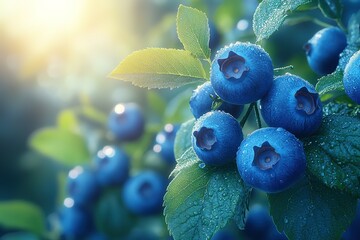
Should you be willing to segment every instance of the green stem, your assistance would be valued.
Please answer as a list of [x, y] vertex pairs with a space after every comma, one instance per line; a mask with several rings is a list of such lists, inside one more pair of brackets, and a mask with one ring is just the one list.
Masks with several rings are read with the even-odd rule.
[[339, 18], [335, 20], [339, 27], [346, 33], [347, 33], [347, 28], [346, 28], [341, 20], [341, 18], [340, 20]]
[[288, 66], [276, 68], [274, 68], [274, 72], [277, 73], [281, 72], [282, 71], [293, 70], [294, 69], [293, 65], [290, 65]]
[[251, 103], [248, 108], [247, 111], [244, 116], [241, 120], [240, 123], [241, 127], [245, 127], [244, 126], [252, 110], [256, 104], [256, 102], [252, 103]]
[[257, 103], [254, 105], [255, 110], [256, 120], [258, 127], [258, 128], [262, 128], [261, 120], [259, 111]]
[[332, 25], [322, 21], [318, 19], [311, 16], [303, 16], [299, 17], [292, 17], [288, 18], [285, 22], [286, 25], [295, 25], [303, 22], [307, 22], [309, 21], [313, 22], [313, 23], [325, 28], [327, 27], [331, 27]]

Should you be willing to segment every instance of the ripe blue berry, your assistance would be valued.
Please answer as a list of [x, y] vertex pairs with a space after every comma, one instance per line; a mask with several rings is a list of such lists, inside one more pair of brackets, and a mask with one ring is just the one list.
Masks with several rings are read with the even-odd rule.
[[176, 163], [175, 159], [174, 150], [174, 143], [177, 131], [178, 131], [179, 127], [178, 125], [168, 124], [164, 125], [164, 129], [157, 134], [155, 140], [155, 144], [153, 148], [154, 151], [160, 154], [164, 161], [165, 160], [168, 164], [172, 165]]
[[244, 231], [247, 240], [256, 240], [260, 239], [265, 240], [288, 240], [284, 233], [279, 233], [277, 230], [272, 218], [269, 214], [268, 210], [264, 207], [260, 205], [254, 205], [247, 214]]
[[116, 147], [110, 146], [106, 146], [98, 152], [96, 157], [94, 160], [96, 177], [98, 181], [99, 185], [104, 186], [118, 185], [123, 183], [128, 178], [130, 166], [130, 161], [128, 155], [122, 150]]
[[234, 240], [238, 239], [236, 235], [232, 232], [228, 230], [219, 230], [219, 231], [215, 233], [213, 237], [212, 236], [211, 240]]
[[232, 162], [236, 157], [236, 152], [243, 138], [242, 130], [236, 119], [229, 114], [222, 111], [213, 111], [205, 114], [196, 121], [192, 131], [192, 145], [196, 154], [205, 164], [212, 165], [223, 165]]
[[125, 183], [124, 188], [122, 193], [122, 197], [125, 205], [132, 213], [142, 215], [146, 215], [153, 214], [161, 212], [162, 208], [163, 199], [166, 189], [168, 182], [166, 178], [159, 174], [153, 171], [145, 171], [140, 173], [136, 176], [131, 178]]
[[91, 171], [80, 166], [71, 169], [68, 175], [67, 189], [70, 197], [74, 200], [76, 204], [84, 206], [93, 203], [98, 196], [100, 191], [99, 186], [94, 173]]
[[330, 28], [325, 28], [317, 32], [304, 46], [304, 47], [309, 65], [317, 74], [321, 75], [325, 75], [331, 73], [335, 70], [337, 66], [339, 61], [339, 57], [340, 53], [344, 50], [347, 44], [346, 34], [338, 28], [334, 27], [328, 27]]
[[299, 77], [291, 74], [287, 74], [276, 78], [270, 90], [260, 102], [261, 111], [264, 121], [271, 127], [281, 127], [289, 131], [297, 136], [308, 136], [317, 131], [321, 124], [322, 120], [322, 105], [318, 95], [313, 86], [306, 81]]
[[354, 101], [358, 104], [360, 104], [360, 51], [358, 51], [351, 57], [349, 63], [346, 65], [343, 78], [343, 82], [346, 94]]
[[256, 130], [247, 137], [241, 144], [237, 153], [237, 164], [238, 170], [243, 180], [252, 187], [268, 192], [277, 192], [282, 191], [291, 186], [303, 176], [305, 172], [306, 163], [306, 159], [302, 143], [291, 133], [281, 128], [273, 128], [269, 127]]
[[112, 111], [109, 116], [108, 121], [108, 126], [110, 130], [115, 136], [118, 140], [123, 141], [130, 141], [138, 139], [142, 135], [144, 131], [145, 123], [144, 116], [141, 109], [137, 104], [133, 103], [127, 103], [125, 104], [117, 104]]
[[268, 54], [259, 46], [254, 44], [237, 42], [222, 49], [216, 55], [212, 64], [210, 79], [213, 87], [217, 95], [226, 102], [239, 105], [253, 102], [263, 97], [270, 87], [273, 81], [273, 67], [272, 62]]
[[[212, 110], [212, 106], [213, 100], [212, 98], [217, 96], [211, 84], [211, 82], [205, 82], [205, 83], [197, 87], [197, 88], [193, 93], [190, 99], [190, 109], [196, 119], [200, 117], [204, 114], [211, 111]], [[243, 109], [243, 105], [236, 105], [225, 102], [223, 102], [218, 110], [221, 110], [230, 114], [234, 117], [237, 118], [239, 117]]]
[[88, 211], [79, 207], [75, 205], [67, 207], [66, 206], [61, 209], [59, 216], [60, 223], [61, 225], [61, 229], [62, 235], [68, 239], [78, 239], [88, 234], [92, 229], [93, 223], [92, 225], [92, 220], [91, 216]]

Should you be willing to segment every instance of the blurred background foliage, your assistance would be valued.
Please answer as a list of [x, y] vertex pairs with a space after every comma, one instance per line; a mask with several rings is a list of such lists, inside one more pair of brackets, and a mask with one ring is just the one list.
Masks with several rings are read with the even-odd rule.
[[[175, 21], [178, 4], [183, 4], [197, 8], [205, 12], [209, 18], [211, 29], [211, 47], [214, 55], [216, 50], [227, 44], [237, 41], [256, 41], [252, 29], [252, 16], [259, 1], [254, 0], [122, 0], [94, 1], [76, 0], [0, 0], [0, 174], [0, 201], [19, 200], [30, 202], [39, 207], [46, 217], [55, 211], [64, 198], [63, 181], [69, 168], [77, 164], [89, 163], [92, 157], [101, 146], [112, 141], [106, 130], [107, 116], [113, 106], [120, 102], [138, 102], [145, 112], [147, 121], [146, 136], [140, 142], [127, 145], [126, 148], [135, 160], [133, 172], [138, 170], [149, 164], [144, 158], [155, 133], [167, 122], [176, 123], [184, 122], [192, 117], [187, 103], [195, 86], [188, 89], [162, 90], [150, 90], [137, 88], [128, 83], [107, 78], [108, 73], [125, 57], [133, 51], [148, 47], [181, 48], [180, 42], [177, 38]], [[317, 76], [308, 67], [302, 46], [321, 26], [314, 24], [311, 20], [315, 17], [322, 17], [318, 10], [308, 12], [308, 16], [294, 16], [269, 39], [260, 43], [271, 55], [275, 67], [294, 65], [293, 72], [314, 83]], [[10, 230], [0, 224], [0, 236]], [[38, 131], [46, 127], [47, 131], [37, 135]], [[248, 126], [246, 132], [251, 132], [253, 126]]]

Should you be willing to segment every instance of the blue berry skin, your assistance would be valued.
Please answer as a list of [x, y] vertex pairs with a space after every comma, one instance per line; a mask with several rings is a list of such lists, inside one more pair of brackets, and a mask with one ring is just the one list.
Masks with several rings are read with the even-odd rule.
[[145, 121], [143, 113], [141, 109], [137, 104], [133, 103], [126, 103], [124, 104], [117, 104], [112, 111], [109, 116], [108, 121], [108, 127], [109, 129], [119, 141], [132, 141], [136, 140], [141, 137], [144, 131]]
[[312, 85], [303, 79], [297, 76], [288, 74], [276, 78], [271, 88], [267, 94], [260, 102], [261, 114], [266, 123], [271, 127], [281, 127], [289, 131], [299, 137], [309, 136], [316, 132], [320, 126], [322, 121], [322, 105], [318, 94]]
[[222, 111], [213, 111], [205, 114], [196, 121], [192, 131], [192, 145], [194, 150], [197, 155], [205, 164], [218, 166], [226, 164], [234, 161], [236, 157], [236, 152], [243, 138], [242, 129], [236, 119], [229, 114]]
[[360, 51], [358, 51], [351, 57], [349, 62], [346, 66], [344, 71], [343, 82], [346, 94], [355, 102], [360, 105]]
[[254, 205], [250, 210], [247, 215], [245, 225], [244, 232], [246, 239], [251, 240], [260, 240], [258, 239], [267, 240], [287, 240], [286, 234], [278, 232], [272, 218], [269, 214], [268, 210], [264, 207], [259, 205]]
[[122, 193], [122, 197], [125, 205], [128, 209], [131, 212], [138, 215], [149, 215], [159, 213], [162, 211], [163, 198], [165, 194], [168, 183], [167, 179], [161, 175], [153, 171], [144, 171], [135, 176], [131, 178], [125, 183], [124, 188]]
[[91, 171], [80, 166], [78, 166], [69, 171], [68, 177], [67, 186], [68, 195], [74, 200], [77, 205], [86, 206], [92, 204], [97, 198], [99, 196], [100, 190], [95, 174]]
[[295, 183], [304, 175], [306, 166], [306, 159], [302, 143], [291, 133], [281, 128], [275, 128], [269, 127], [259, 129], [250, 134], [241, 144], [237, 153], [237, 164], [238, 170], [243, 180], [249, 185], [260, 190], [270, 193], [283, 191]]
[[334, 27], [329, 27], [321, 30], [316, 33], [304, 46], [304, 47], [309, 65], [313, 71], [320, 75], [325, 75], [331, 73], [335, 70], [337, 66], [339, 61], [339, 57], [340, 53], [344, 50], [347, 45], [347, 41], [345, 33], [338, 28]]
[[171, 124], [167, 124], [163, 127], [165, 128], [157, 134], [155, 140], [155, 144], [153, 148], [155, 152], [160, 154], [163, 160], [170, 165], [172, 165], [176, 164], [175, 156], [174, 151], [174, 143], [176, 135], [177, 132], [180, 126]]
[[219, 230], [219, 231], [215, 233], [213, 237], [212, 236], [211, 240], [236, 240], [238, 239], [236, 235], [235, 237], [235, 234], [228, 230]]
[[125, 182], [129, 175], [130, 165], [130, 160], [128, 155], [124, 151], [117, 147], [111, 146], [106, 146], [98, 152], [96, 157], [94, 160], [96, 178], [100, 186], [110, 186], [119, 185]]
[[[206, 113], [212, 111], [212, 106], [213, 100], [211, 96], [215, 97], [217, 96], [211, 84], [211, 82], [205, 82], [205, 83], [197, 87], [197, 88], [193, 93], [190, 99], [190, 109], [195, 118], [197, 119]], [[223, 102], [219, 108], [218, 110], [221, 110], [230, 114], [235, 118], [238, 118], [243, 110], [243, 105], [236, 105], [225, 102]]]
[[74, 205], [70, 207], [63, 207], [60, 212], [59, 217], [61, 228], [62, 235], [67, 239], [78, 239], [88, 234], [92, 230], [93, 226], [92, 220], [91, 216], [88, 211], [79, 207], [75, 205]]
[[237, 42], [221, 49], [217, 54], [212, 62], [210, 78], [213, 87], [217, 95], [226, 102], [239, 105], [250, 103], [255, 101], [263, 97], [271, 86], [273, 81], [273, 68], [272, 61], [268, 54], [259, 46], [254, 44]]

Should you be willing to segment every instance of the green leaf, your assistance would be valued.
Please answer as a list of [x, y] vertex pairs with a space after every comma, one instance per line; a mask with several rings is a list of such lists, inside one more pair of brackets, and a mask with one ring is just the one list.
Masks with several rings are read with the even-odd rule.
[[35, 205], [31, 203], [19, 200], [14, 201], [6, 201], [0, 202], [0, 226], [6, 229], [12, 229], [28, 231], [36, 234], [41, 235], [45, 233], [45, 221], [44, 216], [40, 208]]
[[270, 208], [270, 212], [279, 231], [284, 231], [290, 240], [317, 240], [321, 239], [332, 240], [338, 240], [342, 234], [350, 224], [355, 215], [357, 199], [349, 194], [329, 188], [316, 181], [310, 181], [304, 178], [304, 180], [288, 190], [274, 194], [269, 194]]
[[166, 123], [182, 123], [189, 120], [193, 118], [193, 116], [190, 110], [189, 103], [190, 98], [192, 94], [192, 89], [188, 89], [184, 91], [183, 91], [177, 95], [169, 102], [165, 111], [164, 117]]
[[165, 220], [168, 225], [169, 230], [175, 240], [182, 239], [211, 239], [214, 233], [223, 228], [229, 221], [233, 219], [235, 214], [239, 214], [244, 219], [245, 210], [247, 207], [247, 197], [249, 194], [249, 189], [244, 184], [239, 175], [235, 166], [231, 166], [220, 168], [207, 166], [201, 169], [198, 165], [199, 161], [193, 161], [193, 163], [182, 168], [169, 185], [164, 200], [165, 211], [164, 209]]
[[194, 57], [189, 51], [172, 49], [150, 48], [134, 52], [128, 56], [110, 73], [110, 77], [131, 82], [135, 85], [140, 87], [155, 88], [174, 88], [195, 83], [200, 83], [206, 80], [206, 74], [200, 60]]
[[82, 164], [89, 161], [90, 157], [90, 154], [85, 141], [83, 137], [71, 131], [65, 129], [51, 128], [44, 128], [37, 131], [31, 136], [30, 141], [30, 146], [35, 150], [59, 162], [68, 166], [72, 166]]
[[348, 29], [348, 45], [357, 46], [355, 47], [360, 47], [360, 10], [358, 10], [358, 12], [352, 15], [349, 20]]
[[340, 95], [341, 95], [345, 94], [342, 80], [343, 76], [343, 72], [341, 71], [335, 71], [335, 72], [320, 78], [317, 83], [315, 88], [318, 93], [319, 93], [321, 101], [327, 101]]
[[160, 96], [158, 92], [154, 91], [148, 91], [147, 98], [150, 109], [154, 112], [161, 117], [162, 117], [163, 114], [166, 108], [166, 101]]
[[175, 158], [177, 159], [181, 158], [184, 153], [192, 146], [191, 139], [192, 129], [195, 123], [195, 119], [192, 119], [182, 124], [180, 128], [177, 132], [176, 137], [174, 143], [174, 148]]
[[178, 9], [177, 18], [177, 31], [179, 39], [183, 45], [185, 49], [193, 54], [197, 57], [203, 59], [210, 59], [211, 49], [210, 51], [209, 44], [210, 32], [208, 24], [208, 20], [206, 14], [196, 9], [182, 5], [180, 5]]
[[60, 112], [57, 118], [57, 123], [58, 127], [66, 130], [75, 131], [79, 129], [79, 123], [75, 113], [71, 110], [64, 110]]
[[357, 197], [360, 197], [360, 119], [347, 116], [331, 115], [324, 118], [320, 129], [316, 135], [303, 139], [307, 160], [307, 164], [308, 170], [326, 185], [329, 187], [347, 191]]
[[285, 19], [291, 12], [295, 10], [299, 7], [306, 4], [311, 2], [311, 0], [263, 0], [258, 6], [254, 14], [253, 23], [253, 28], [254, 32], [257, 37], [257, 41], [268, 38], [280, 27]]
[[107, 114], [106, 114], [90, 105], [86, 105], [76, 109], [76, 110], [78, 114], [86, 118], [87, 119], [99, 124], [103, 126], [107, 126], [107, 122], [108, 118]]
[[41, 238], [37, 236], [27, 232], [17, 232], [13, 233], [9, 233], [5, 235], [3, 235], [0, 239], [1, 240], [41, 240]]
[[358, 117], [356, 118], [360, 119], [360, 105], [353, 106], [349, 106], [349, 104], [343, 103], [337, 103], [331, 102], [323, 106], [323, 114], [324, 116], [336, 114], [339, 115], [344, 115], [354, 117]]
[[341, 18], [342, 10], [342, 5], [340, 1], [341, 0], [319, 0], [319, 7], [323, 14], [325, 16], [329, 18], [335, 19], [339, 19]]
[[95, 209], [95, 219], [96, 229], [105, 234], [112, 239], [118, 239], [125, 235], [130, 231], [132, 226], [135, 225], [134, 218], [123, 204], [121, 196], [118, 192], [118, 188], [113, 191], [109, 191], [105, 192], [97, 202]]

